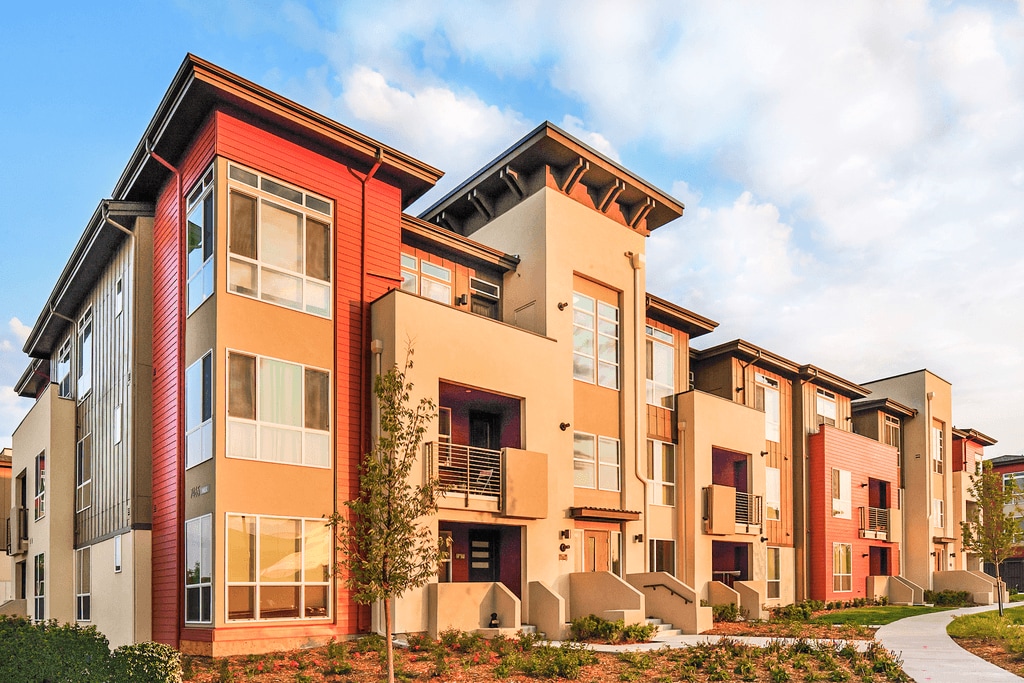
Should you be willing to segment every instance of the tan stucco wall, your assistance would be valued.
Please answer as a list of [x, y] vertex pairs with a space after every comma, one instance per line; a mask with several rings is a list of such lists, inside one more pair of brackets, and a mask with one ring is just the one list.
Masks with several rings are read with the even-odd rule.
[[97, 627], [108, 639], [112, 649], [121, 645], [151, 640], [152, 602], [151, 595], [150, 566], [151, 531], [134, 531], [120, 535], [122, 546], [122, 567], [120, 572], [114, 572], [114, 538], [107, 539], [91, 546], [91, 619], [88, 623]]

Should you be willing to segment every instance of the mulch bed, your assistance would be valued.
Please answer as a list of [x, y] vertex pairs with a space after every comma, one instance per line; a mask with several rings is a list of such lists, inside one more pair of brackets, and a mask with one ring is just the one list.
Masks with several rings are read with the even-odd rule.
[[780, 638], [793, 638], [859, 640], [873, 640], [875, 630], [864, 626], [852, 625], [834, 626], [830, 624], [818, 624], [802, 622], [776, 622], [752, 621], [750, 622], [716, 622], [713, 629], [705, 633], [709, 634], [735, 637], [744, 636]]
[[1024, 677], [1024, 662], [1013, 655], [1007, 653], [999, 643], [994, 643], [990, 640], [981, 638], [953, 638], [957, 644], [972, 653], [998, 666], [1019, 676]]

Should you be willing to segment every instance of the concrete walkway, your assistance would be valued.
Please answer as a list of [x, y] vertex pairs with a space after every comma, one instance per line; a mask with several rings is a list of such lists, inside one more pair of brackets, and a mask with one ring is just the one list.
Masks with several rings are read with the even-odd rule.
[[881, 627], [874, 637], [886, 648], [903, 657], [903, 670], [918, 683], [1020, 683], [1021, 678], [976, 656], [960, 647], [946, 634], [946, 628], [953, 616], [997, 609], [997, 605], [992, 605], [937, 612], [903, 619]]

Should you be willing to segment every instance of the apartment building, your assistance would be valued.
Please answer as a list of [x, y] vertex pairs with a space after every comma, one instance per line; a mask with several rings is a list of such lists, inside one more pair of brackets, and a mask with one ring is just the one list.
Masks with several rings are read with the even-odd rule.
[[[1010, 454], [992, 458], [990, 462], [993, 470], [1002, 476], [1004, 483], [1011, 479], [1014, 481], [1018, 491], [1024, 492], [1024, 455], [1016, 454]], [[1024, 548], [1013, 557], [1006, 559], [1000, 567], [1000, 576], [1006, 583], [1008, 590], [1024, 591]], [[990, 563], [984, 563], [985, 573], [995, 576], [995, 567]], [[1017, 503], [1019, 507], [1024, 508], [1024, 496], [1020, 496]]]
[[[6, 514], [11, 508], [13, 487], [12, 474], [12, 449], [3, 447], [0, 451], [0, 510], [0, 514]], [[12, 564], [0, 558], [0, 606], [15, 599]], [[11, 522], [9, 516], [5, 528], [5, 541], [8, 554], [10, 554], [11, 544], [17, 533], [17, 519], [14, 523], [16, 528], [11, 529]]]

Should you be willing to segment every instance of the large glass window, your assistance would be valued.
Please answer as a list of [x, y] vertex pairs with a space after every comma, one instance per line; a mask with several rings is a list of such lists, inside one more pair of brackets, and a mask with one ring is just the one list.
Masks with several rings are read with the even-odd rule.
[[817, 419], [816, 421], [818, 425], [825, 424], [831, 426], [835, 426], [837, 418], [836, 395], [833, 393], [819, 388], [816, 391], [816, 409]]
[[229, 385], [228, 390], [228, 456], [322, 467], [330, 467], [330, 374], [326, 371], [293, 363], [231, 351], [228, 358]]
[[45, 561], [44, 554], [36, 554], [34, 560], [34, 609], [33, 613], [35, 621], [41, 621], [45, 619]]
[[945, 526], [944, 508], [944, 499], [933, 499], [933, 524], [935, 527], [942, 528]]
[[91, 547], [86, 547], [76, 551], [75, 581], [76, 603], [76, 621], [90, 621], [91, 617]]
[[766, 574], [767, 590], [767, 599], [778, 599], [781, 595], [781, 564], [780, 559], [781, 553], [781, 549], [777, 547], [767, 547], [767, 570]]
[[850, 519], [852, 518], [851, 472], [833, 468], [831, 478], [832, 500], [832, 515], [839, 518]]
[[228, 620], [244, 620], [326, 618], [330, 617], [331, 534], [322, 519], [297, 519], [243, 515], [228, 515], [227, 520], [227, 539], [228, 549], [227, 568]]
[[212, 352], [207, 352], [203, 357], [192, 364], [186, 369], [185, 378], [185, 467], [188, 468], [212, 458], [213, 454], [212, 387]]
[[574, 435], [574, 486], [582, 488], [599, 488], [603, 490], [616, 491], [620, 490], [620, 457], [618, 440], [608, 437], [601, 437], [576, 431]]
[[211, 623], [212, 616], [212, 516], [208, 514], [185, 522], [185, 622], [190, 623]]
[[401, 257], [402, 289], [448, 305], [452, 303], [452, 270], [408, 254], [403, 253]]
[[932, 427], [932, 459], [933, 473], [942, 474], [944, 470], [944, 447], [943, 428], [940, 424]]
[[574, 291], [573, 296], [573, 308], [574, 378], [583, 381], [614, 389], [619, 388], [619, 312], [618, 307]]
[[781, 496], [781, 474], [778, 468], [770, 467], [766, 467], [766, 480], [765, 495], [766, 517], [769, 520], [780, 520]]
[[229, 253], [228, 289], [235, 293], [324, 317], [331, 316], [331, 243], [332, 203], [305, 191], [232, 164], [229, 168]]
[[647, 325], [646, 330], [646, 400], [648, 404], [674, 408], [675, 380], [675, 356], [674, 339], [672, 334]]
[[76, 512], [84, 511], [91, 506], [92, 471], [91, 460], [91, 435], [87, 435], [77, 443], [76, 452]]
[[34, 519], [38, 520], [45, 516], [46, 508], [46, 457], [45, 451], [38, 454], [35, 459]]
[[897, 449], [897, 466], [902, 468], [903, 464], [902, 457], [901, 434], [901, 425], [899, 419], [889, 415], [885, 415], [883, 429], [883, 443], [893, 446]]
[[92, 358], [93, 354], [92, 341], [92, 314], [91, 310], [85, 313], [79, 321], [78, 355], [77, 396], [80, 401], [88, 394], [92, 387]]
[[72, 342], [70, 336], [61, 346], [58, 352], [58, 356], [55, 381], [58, 385], [59, 396], [63, 398], [72, 398], [71, 369], [71, 352]]
[[651, 539], [649, 543], [649, 557], [650, 571], [655, 572], [665, 572], [674, 575], [675, 569], [675, 541], [663, 539]]
[[648, 471], [651, 482], [651, 500], [653, 504], [670, 506], [675, 505], [676, 480], [675, 471], [675, 451], [674, 444], [660, 441], [647, 440], [648, 458]]
[[833, 543], [833, 592], [847, 592], [852, 591], [852, 544], [846, 543]]
[[214, 171], [211, 167], [188, 196], [187, 206], [186, 249], [187, 279], [187, 313], [190, 314], [202, 303], [213, 294], [214, 284], [214, 261], [213, 257], [215, 240], [214, 230], [215, 218], [214, 187]]
[[780, 442], [781, 434], [781, 415], [779, 381], [756, 372], [755, 377], [755, 409], [765, 412], [765, 432], [767, 441]]

